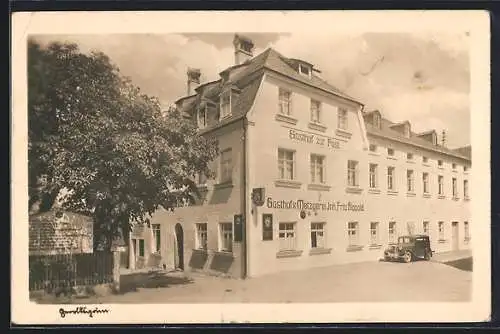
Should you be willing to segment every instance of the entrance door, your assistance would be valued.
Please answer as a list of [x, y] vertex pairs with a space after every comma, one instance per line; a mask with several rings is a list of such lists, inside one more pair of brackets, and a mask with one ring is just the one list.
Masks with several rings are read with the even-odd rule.
[[177, 223], [175, 226], [176, 244], [177, 244], [176, 253], [177, 253], [175, 267], [184, 270], [184, 265], [183, 236], [183, 229], [181, 225], [182, 224]]
[[452, 250], [458, 250], [459, 248], [459, 229], [458, 222], [452, 222]]

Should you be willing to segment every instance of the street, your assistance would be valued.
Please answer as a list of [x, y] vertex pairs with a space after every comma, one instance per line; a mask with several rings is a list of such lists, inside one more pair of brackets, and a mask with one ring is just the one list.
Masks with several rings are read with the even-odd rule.
[[[122, 290], [121, 294], [100, 297], [96, 296], [68, 301], [72, 303], [192, 303], [281, 303], [304, 302], [429, 302], [440, 301], [444, 302], [465, 301], [470, 299], [472, 273], [467, 266], [472, 266], [472, 258], [455, 261], [449, 260], [450, 266], [434, 260], [405, 263], [368, 262], [309, 269], [305, 271], [284, 272], [245, 280], [223, 278], [193, 273], [188, 276], [181, 272], [169, 273], [137, 273], [121, 276]], [[465, 266], [462, 270], [454, 267]]]

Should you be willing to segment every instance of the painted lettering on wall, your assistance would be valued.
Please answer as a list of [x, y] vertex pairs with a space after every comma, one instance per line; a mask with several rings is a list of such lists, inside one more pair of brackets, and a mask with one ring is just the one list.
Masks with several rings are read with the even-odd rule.
[[278, 209], [308, 210], [319, 211], [343, 211], [360, 212], [364, 211], [364, 203], [357, 203], [349, 201], [347, 202], [336, 201], [320, 202], [316, 202], [306, 201], [301, 199], [297, 200], [274, 200], [270, 197], [268, 197], [266, 202], [267, 208]]
[[323, 136], [302, 131], [294, 129], [289, 129], [289, 138], [296, 141], [309, 144], [313, 144], [322, 146], [334, 149], [340, 149], [340, 142], [334, 138], [330, 137]]

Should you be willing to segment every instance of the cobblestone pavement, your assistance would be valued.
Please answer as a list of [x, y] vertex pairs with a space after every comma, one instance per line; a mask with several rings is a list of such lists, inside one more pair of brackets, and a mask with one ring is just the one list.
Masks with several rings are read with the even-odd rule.
[[458, 269], [436, 261], [419, 261], [408, 264], [402, 263], [370, 262], [316, 268], [304, 271], [290, 271], [243, 280], [222, 278], [193, 274], [185, 278], [182, 273], [144, 273], [121, 276], [125, 292], [119, 295], [88, 298], [72, 302], [81, 304], [86, 303], [222, 303], [226, 302], [247, 303], [254, 302], [263, 303], [284, 302], [379, 302], [402, 301], [413, 302], [422, 301], [426, 302], [439, 301], [466, 301], [470, 299], [472, 272]]

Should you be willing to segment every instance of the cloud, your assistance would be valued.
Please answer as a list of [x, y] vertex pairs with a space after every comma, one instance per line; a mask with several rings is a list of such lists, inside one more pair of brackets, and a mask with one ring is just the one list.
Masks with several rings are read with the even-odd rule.
[[[469, 79], [468, 36], [463, 32], [455, 34], [426, 32], [417, 34], [384, 33], [344, 34], [319, 33], [315, 34], [248, 34], [256, 44], [255, 55], [271, 46], [287, 57], [303, 59], [312, 63], [322, 72], [321, 76], [332, 84], [365, 104], [367, 109], [379, 109], [390, 120], [410, 120], [414, 129], [443, 128], [448, 130], [449, 146], [465, 145], [469, 143]], [[186, 94], [186, 71], [188, 67], [200, 68], [203, 82], [219, 79], [218, 73], [234, 63], [234, 55], [232, 43], [233, 34], [196, 34], [130, 35], [107, 35], [37, 36], [38, 40], [63, 40], [77, 42], [83, 51], [97, 49], [107, 54], [120, 68], [123, 74], [131, 77], [136, 85], [148, 94], [158, 96], [165, 106]]]
[[449, 147], [469, 144], [469, 73], [467, 36], [463, 33], [459, 34], [438, 34], [434, 33], [408, 34], [393, 33], [387, 34], [367, 33], [340, 36], [321, 34], [312, 35], [296, 34], [281, 38], [273, 44], [276, 49], [287, 56], [308, 60], [321, 70], [323, 78], [335, 86], [364, 103], [367, 110], [378, 109], [389, 119], [394, 121], [409, 120], [415, 130], [422, 131], [434, 128], [439, 132], [442, 128], [447, 130]]

